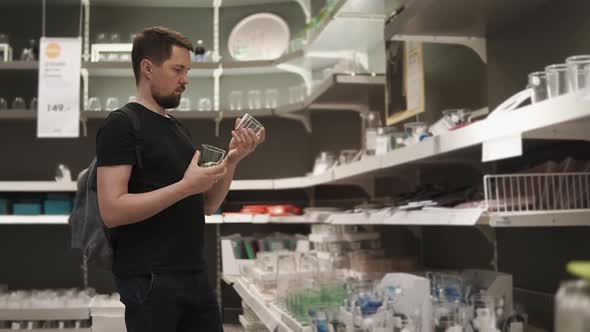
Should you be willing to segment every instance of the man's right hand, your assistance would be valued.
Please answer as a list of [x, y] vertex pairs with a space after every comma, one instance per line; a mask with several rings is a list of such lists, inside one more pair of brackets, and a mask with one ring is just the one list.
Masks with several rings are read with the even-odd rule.
[[199, 167], [200, 151], [196, 151], [190, 164], [185, 173], [182, 181], [189, 195], [206, 192], [216, 183], [224, 178], [227, 172], [227, 169], [225, 160], [217, 165], [209, 167]]

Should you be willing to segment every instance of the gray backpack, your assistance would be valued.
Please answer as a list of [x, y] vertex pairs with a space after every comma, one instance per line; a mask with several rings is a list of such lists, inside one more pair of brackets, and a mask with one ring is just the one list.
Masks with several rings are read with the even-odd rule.
[[[69, 218], [69, 223], [71, 227], [71, 242], [72, 248], [81, 249], [84, 262], [100, 268], [109, 270], [112, 268], [113, 254], [113, 249], [111, 244], [109, 231], [105, 226], [99, 210], [97, 190], [97, 161], [95, 157], [86, 171], [82, 172], [77, 181], [77, 191], [72, 212]], [[132, 125], [136, 139], [136, 147], [135, 149], [138, 168], [142, 168], [141, 148], [142, 138], [140, 128], [140, 121], [136, 114], [127, 105], [121, 108], [122, 113], [116, 113], [128, 118]]]

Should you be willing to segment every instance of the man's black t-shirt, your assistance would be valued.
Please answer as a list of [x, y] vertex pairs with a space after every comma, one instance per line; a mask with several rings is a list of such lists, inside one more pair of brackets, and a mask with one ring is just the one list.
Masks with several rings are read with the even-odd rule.
[[[189, 139], [188, 133], [184, 128], [180, 128], [175, 119], [165, 117], [148, 109], [137, 103], [130, 103], [126, 106], [136, 113], [140, 122], [143, 141], [140, 145], [142, 149], [142, 168], [138, 167], [135, 153], [136, 139], [130, 120], [120, 111], [115, 111], [107, 117], [97, 134], [96, 145], [98, 166], [134, 165], [128, 187], [129, 193], [143, 193], [159, 189], [180, 181], [192, 159], [195, 151]], [[113, 273], [118, 274], [137, 274], [164, 271], [201, 271], [205, 269], [203, 252], [204, 230], [203, 196], [199, 194], [185, 198], [150, 218], [140, 222], [110, 229], [111, 238], [114, 251]]]

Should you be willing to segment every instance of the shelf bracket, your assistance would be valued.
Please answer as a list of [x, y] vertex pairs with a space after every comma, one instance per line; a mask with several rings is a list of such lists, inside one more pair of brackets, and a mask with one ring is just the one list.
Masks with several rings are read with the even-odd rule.
[[304, 112], [303, 114], [287, 113], [280, 113], [272, 112], [275, 116], [298, 121], [303, 125], [308, 133], [312, 133], [311, 119], [309, 113], [310, 112]]
[[495, 228], [485, 225], [476, 225], [476, 230], [477, 228], [491, 245], [492, 245], [493, 253], [492, 262], [491, 260], [490, 264], [494, 270], [494, 271], [498, 271], [498, 248], [497, 241], [496, 232]]
[[88, 109], [88, 105], [87, 105], [89, 94], [89, 73], [87, 68], [81, 68], [80, 74], [81, 73], [83, 89], [82, 94], [83, 101], [82, 102], [83, 107], [83, 111]]
[[296, 0], [296, 1], [300, 6], [305, 16], [305, 22], [308, 23], [311, 21], [311, 1], [309, 0]]
[[485, 38], [473, 37], [445, 36], [435, 36], [413, 35], [406, 35], [401, 34], [393, 36], [391, 40], [402, 41], [412, 41], [430, 43], [453, 44], [462, 45], [467, 47], [471, 49], [477, 53], [484, 63], [487, 63], [487, 51], [486, 40]]
[[422, 241], [423, 237], [423, 233], [422, 228], [421, 226], [406, 226], [406, 227], [411, 234], [418, 240]]
[[375, 198], [375, 177], [373, 176], [370, 176], [366, 177], [360, 177], [349, 179], [345, 179], [337, 182], [338, 184], [342, 184], [355, 185], [363, 189], [367, 195], [371, 198]]
[[219, 29], [220, 23], [219, 16], [219, 12], [222, 2], [222, 0], [213, 0], [213, 8], [214, 12], [213, 19], [213, 39], [214, 45], [213, 49], [212, 60], [217, 63], [220, 59], [219, 52]]
[[83, 38], [84, 42], [83, 47], [83, 58], [85, 62], [90, 61], [90, 33], [89, 29], [90, 25], [90, 0], [81, 0], [81, 4], [83, 7], [84, 12], [83, 33]]
[[299, 66], [285, 63], [281, 63], [283, 64], [278, 64], [277, 67], [278, 68], [285, 71], [297, 74], [303, 79], [306, 89], [306, 96], [309, 96], [311, 94], [312, 90], [313, 83], [312, 78], [312, 74], [310, 70], [303, 68]]
[[223, 111], [220, 111], [214, 120], [215, 126], [215, 136], [218, 137], [220, 136], [220, 126], [223, 119]]

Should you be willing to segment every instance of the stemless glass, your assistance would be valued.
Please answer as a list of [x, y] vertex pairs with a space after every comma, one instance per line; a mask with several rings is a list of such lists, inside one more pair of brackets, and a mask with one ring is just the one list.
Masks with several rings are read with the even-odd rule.
[[547, 81], [548, 93], [549, 98], [553, 98], [570, 92], [570, 86], [568, 76], [568, 69], [567, 65], [563, 64], [555, 64], [546, 67], [545, 69], [547, 77]]
[[578, 55], [566, 58], [566, 64], [568, 68], [569, 76], [570, 91], [577, 91], [585, 89], [590, 88], [590, 55]]
[[533, 104], [544, 100], [548, 98], [547, 89], [547, 76], [546, 72], [534, 72], [528, 75], [528, 88], [530, 88], [532, 92], [531, 96]]
[[199, 166], [204, 167], [209, 167], [214, 166], [222, 162], [222, 161], [225, 156], [226, 151], [210, 145], [202, 144], [202, 150], [199, 163]]
[[243, 95], [242, 91], [231, 91], [230, 96], [229, 94], [230, 102], [230, 110], [233, 111], [240, 111], [242, 108], [242, 101]]

